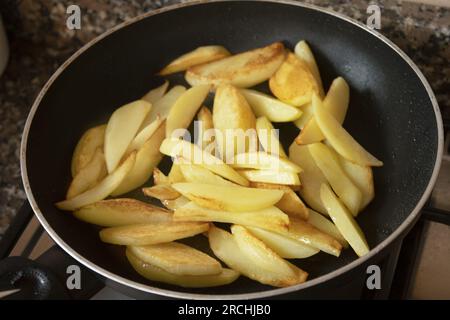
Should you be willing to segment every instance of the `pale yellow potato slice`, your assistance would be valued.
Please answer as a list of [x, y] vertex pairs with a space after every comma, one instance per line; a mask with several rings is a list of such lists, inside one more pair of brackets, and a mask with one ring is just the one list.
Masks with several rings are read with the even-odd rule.
[[300, 180], [298, 174], [293, 172], [283, 171], [259, 170], [247, 169], [242, 170], [238, 172], [251, 182], [262, 182], [276, 184], [288, 185], [299, 186], [300, 184]]
[[286, 103], [296, 106], [300, 106], [310, 102], [312, 98], [313, 93], [319, 93], [319, 86], [317, 82], [306, 63], [291, 52], [289, 52], [285, 60], [269, 80], [269, 87], [274, 96]]
[[309, 209], [309, 216], [307, 220], [308, 224], [309, 223], [321, 231], [331, 236], [340, 242], [343, 247], [346, 248], [348, 247], [348, 243], [339, 231], [332, 221], [331, 221], [323, 215], [311, 209]]
[[152, 108], [142, 123], [141, 130], [147, 126], [151, 123], [158, 117], [163, 120], [167, 118], [171, 108], [177, 100], [187, 89], [183, 86], [177, 85], [172, 88], [161, 98], [152, 104]]
[[195, 145], [184, 140], [172, 139], [165, 139], [161, 145], [160, 150], [163, 154], [174, 157], [180, 156], [192, 163], [200, 165], [216, 174], [221, 176], [231, 181], [244, 186], [248, 186], [249, 182], [230, 166], [226, 164], [221, 160]]
[[175, 210], [185, 205], [191, 201], [187, 198], [183, 196], [178, 197], [178, 198], [170, 200], [161, 200], [162, 204], [168, 209], [173, 210]]
[[309, 213], [308, 209], [298, 195], [294, 192], [290, 186], [283, 185], [279, 184], [266, 183], [260, 182], [252, 182], [251, 185], [253, 187], [263, 189], [272, 189], [283, 190], [284, 194], [278, 203], [275, 204], [275, 206], [290, 216], [300, 218], [305, 220], [308, 219]]
[[198, 183], [176, 183], [171, 186], [184, 196], [188, 198], [203, 207], [218, 210], [234, 211], [238, 212], [249, 211], [254, 211], [270, 207], [277, 203], [283, 195], [283, 191], [279, 190], [257, 189], [238, 186], [223, 186]]
[[174, 162], [172, 164], [171, 171], [170, 169], [168, 176], [170, 184], [171, 183], [184, 182], [185, 180], [185, 179], [182, 172], [181, 171], [179, 164], [178, 164]]
[[298, 259], [307, 258], [318, 253], [320, 250], [313, 247], [307, 245], [297, 240], [281, 235], [277, 233], [266, 230], [260, 228], [245, 226], [252, 234], [263, 242], [271, 249], [279, 255], [280, 257], [290, 259]]
[[252, 108], [254, 113], [257, 117], [266, 116], [270, 121], [277, 122], [286, 122], [293, 121], [299, 119], [302, 114], [301, 110], [272, 97], [266, 94], [259, 92], [255, 90], [247, 89], [241, 89], [242, 93]]
[[379, 160], [377, 159], [362, 147], [340, 124], [323, 106], [321, 101], [317, 96], [313, 96], [314, 116], [322, 132], [329, 143], [339, 154], [348, 160], [364, 166], [381, 166], [384, 164]]
[[163, 208], [157, 207], [147, 203], [133, 199], [125, 198], [121, 198], [119, 199], [112, 199], [99, 201], [83, 207], [77, 210], [73, 213], [75, 217], [83, 221], [100, 226], [109, 227], [121, 226], [134, 224], [160, 222], [172, 221], [172, 213]]
[[299, 174], [303, 170], [300, 166], [288, 159], [278, 157], [278, 156], [259, 151], [260, 152], [254, 152], [242, 153], [235, 156], [232, 162], [232, 168], [247, 168], [264, 170], [277, 171], [285, 171]]
[[[176, 101], [170, 109], [169, 113], [167, 117], [166, 132], [166, 137], [171, 137], [174, 130], [179, 129], [186, 129], [190, 124], [194, 118], [198, 110], [207, 96], [208, 95], [210, 86], [208, 85], [202, 85], [193, 87], [184, 92]], [[176, 136], [179, 137], [180, 135]]]
[[71, 199], [59, 202], [55, 204], [58, 208], [62, 210], [73, 211], [77, 209], [95, 202], [102, 200], [108, 196], [116, 189], [131, 170], [134, 164], [136, 157], [136, 152], [132, 152], [125, 160], [117, 169], [107, 176], [94, 187], [82, 193]]
[[154, 104], [163, 97], [167, 90], [169, 86], [169, 83], [166, 79], [163, 84], [153, 89], [152, 89], [144, 95], [141, 99], [146, 101], [153, 105]]
[[178, 72], [186, 70], [191, 67], [213, 61], [218, 60], [230, 56], [230, 52], [222, 46], [214, 45], [208, 46], [202, 46], [177, 58], [171, 62], [159, 72], [159, 75], [167, 75]]
[[165, 124], [164, 121], [155, 132], [136, 153], [136, 160], [131, 170], [115, 191], [110, 195], [117, 196], [126, 193], [144, 184], [151, 176], [154, 168], [158, 165], [162, 158], [162, 154], [159, 152], [159, 148], [165, 136]]
[[154, 168], [153, 171], [153, 181], [154, 185], [168, 185], [170, 184], [170, 180], [168, 176], [167, 176], [157, 168]]
[[315, 79], [319, 87], [319, 93], [322, 97], [324, 94], [324, 92], [321, 78], [318, 66], [314, 56], [309, 46], [306, 41], [302, 40], [297, 43], [294, 49], [294, 52], [296, 56], [306, 63]]
[[210, 246], [216, 256], [228, 266], [251, 279], [252, 279], [261, 283], [277, 287], [285, 287], [305, 282], [308, 275], [307, 273], [286, 261], [286, 262], [296, 274], [293, 276], [287, 276], [284, 274], [277, 272], [270, 272], [263, 268], [257, 263], [247, 257], [240, 249], [233, 236], [229, 233], [221, 229], [211, 226], [208, 236]]
[[358, 188], [346, 174], [342, 168], [338, 159], [332, 150], [323, 143], [314, 143], [308, 145], [308, 149], [316, 164], [320, 169], [333, 189], [354, 216], [356, 216], [360, 209], [362, 198], [362, 193]]
[[198, 123], [198, 133], [199, 135], [195, 143], [200, 146], [201, 149], [206, 150], [213, 155], [215, 148], [215, 133], [214, 129], [212, 113], [207, 107], [203, 106], [200, 110], [197, 115]]
[[287, 277], [294, 277], [295, 273], [285, 260], [268, 247], [265, 243], [260, 240], [251, 233], [244, 227], [239, 225], [233, 225], [231, 228], [232, 234], [240, 250], [251, 260], [255, 263], [259, 264], [261, 268], [268, 270], [270, 272], [283, 274]]
[[342, 235], [348, 242], [358, 256], [362, 256], [368, 253], [370, 250], [363, 232], [362, 231], [354, 218], [351, 214], [339, 200], [328, 185], [323, 185], [321, 188], [321, 199], [328, 211], [329, 215]]
[[294, 121], [294, 123], [299, 129], [303, 129], [304, 127], [309, 121], [313, 116], [313, 109], [312, 104], [311, 102], [298, 107], [302, 112], [302, 114], [300, 118]]
[[185, 181], [193, 183], [201, 183], [214, 185], [229, 186], [237, 186], [237, 185], [225, 179], [198, 165], [192, 164], [178, 164], [184, 177]]
[[138, 246], [170, 242], [176, 240], [193, 236], [200, 233], [207, 231], [209, 227], [208, 223], [192, 222], [171, 222], [159, 222], [113, 227], [102, 229], [99, 234], [102, 241], [107, 243], [119, 245], [134, 245]]
[[149, 187], [143, 188], [142, 190], [145, 195], [151, 197], [161, 200], [172, 200], [176, 199], [182, 195], [177, 191], [170, 186], [172, 185], [166, 184], [159, 184], [161, 185], [156, 185]]
[[275, 130], [270, 121], [264, 116], [263, 116], [256, 119], [256, 128], [259, 141], [265, 151], [268, 153], [280, 156], [280, 157], [287, 158], [287, 156], [279, 140], [279, 134]]
[[106, 165], [102, 148], [97, 148], [96, 152], [95, 152], [93, 157], [89, 163], [80, 169], [73, 179], [69, 187], [66, 195], [66, 199], [70, 199], [76, 196], [93, 187], [97, 184], [99, 180], [103, 179], [107, 174]]
[[129, 145], [138, 131], [144, 119], [149, 112], [152, 106], [148, 102], [141, 100], [137, 100], [121, 107], [114, 111], [109, 120], [105, 132], [104, 152], [107, 168], [109, 173], [113, 172], [118, 165], [127, 150]]
[[[218, 149], [223, 159], [228, 159], [238, 153], [248, 151], [251, 147], [252, 142], [255, 149], [257, 146], [257, 139], [255, 130], [256, 120], [252, 110], [244, 97], [238, 89], [231, 85], [222, 85], [217, 88], [214, 100], [213, 113], [213, 124], [216, 131], [216, 141]], [[254, 135], [248, 136], [244, 134], [248, 131]]]
[[170, 242], [144, 246], [131, 246], [127, 248], [138, 258], [144, 262], [164, 270], [172, 274], [181, 275], [216, 275], [222, 273], [222, 266], [218, 261], [206, 254], [198, 250], [184, 244], [175, 242]]
[[131, 253], [127, 247], [126, 255], [133, 268], [142, 276], [147, 279], [154, 281], [162, 282], [188, 288], [193, 288], [212, 287], [226, 285], [231, 283], [239, 277], [239, 273], [231, 269], [223, 268], [221, 273], [213, 275], [178, 275], [170, 273], [160, 268], [144, 262]]
[[328, 214], [320, 199], [320, 187], [322, 183], [328, 183], [326, 178], [320, 169], [316, 164], [309, 151], [307, 145], [297, 145], [294, 141], [289, 148], [289, 157], [291, 161], [301, 166], [303, 170], [300, 174], [300, 178], [302, 186], [299, 192], [303, 200], [313, 209], [323, 214]]
[[156, 119], [147, 126], [140, 131], [135, 137], [130, 144], [126, 152], [126, 154], [131, 152], [135, 150], [139, 150], [146, 142], [147, 140], [151, 138], [161, 125], [164, 121], [159, 117], [156, 118]]
[[87, 130], [82, 136], [76, 146], [73, 155], [71, 165], [71, 169], [72, 177], [75, 177], [78, 172], [91, 161], [97, 149], [103, 147], [106, 125], [101, 125]]
[[[347, 112], [349, 101], [349, 87], [345, 80], [341, 77], [337, 77], [332, 83], [326, 97], [323, 102], [323, 106], [341, 125], [343, 122]], [[297, 144], [308, 144], [322, 141], [325, 138], [322, 133], [317, 123], [314, 118], [311, 118], [302, 130], [296, 139]]]
[[257, 84], [268, 80], [279, 67], [285, 58], [285, 53], [284, 44], [277, 42], [265, 47], [260, 48], [234, 55], [215, 61], [192, 67], [188, 69], [185, 75], [186, 81], [192, 86], [204, 84], [211, 84], [216, 87], [222, 84], [232, 84], [238, 87], [251, 87]]
[[230, 223], [256, 227], [281, 232], [285, 232], [289, 223], [289, 219], [287, 215], [275, 207], [270, 207], [256, 211], [240, 212], [234, 212], [219, 210], [214, 210], [200, 207], [200, 206], [192, 202], [191, 202], [175, 210], [174, 217], [173, 216], [174, 221], [194, 221], [215, 222]]

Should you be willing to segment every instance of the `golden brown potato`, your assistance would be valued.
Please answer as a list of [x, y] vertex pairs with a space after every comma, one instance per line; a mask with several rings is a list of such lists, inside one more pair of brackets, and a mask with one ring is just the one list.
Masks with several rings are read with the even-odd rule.
[[151, 187], [147, 187], [142, 189], [143, 193], [147, 196], [155, 198], [161, 200], [172, 200], [176, 199], [182, 195], [168, 184], [162, 184], [160, 185], [155, 185]]
[[319, 92], [320, 96], [324, 96], [324, 92], [321, 78], [318, 66], [314, 56], [309, 46], [306, 42], [307, 41], [302, 40], [297, 43], [294, 49], [294, 52], [297, 57], [307, 64], [319, 87]]
[[72, 177], [75, 177], [78, 172], [91, 161], [97, 148], [103, 148], [106, 125], [101, 125], [87, 130], [82, 136], [76, 146], [73, 155], [71, 165], [71, 169]]
[[198, 113], [197, 117], [199, 125], [199, 136], [196, 142], [201, 148], [212, 154], [214, 153], [215, 147], [215, 138], [213, 128], [214, 128], [213, 121], [212, 113], [207, 107], [203, 106]]

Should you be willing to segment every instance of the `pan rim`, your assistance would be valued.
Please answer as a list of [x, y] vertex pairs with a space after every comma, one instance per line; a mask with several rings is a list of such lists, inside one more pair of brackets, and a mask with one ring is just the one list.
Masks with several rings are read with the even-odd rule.
[[69, 65], [79, 56], [95, 44], [116, 31], [151, 16], [165, 12], [187, 7], [219, 2], [230, 2], [235, 0], [202, 0], [173, 5], [147, 12], [119, 24], [96, 37], [79, 49], [62, 64], [53, 74], [38, 94], [31, 108], [24, 127], [20, 150], [20, 163], [22, 179], [27, 198], [38, 220], [51, 237], [66, 253], [85, 266], [104, 277], [125, 286], [148, 293], [167, 297], [183, 299], [240, 300], [265, 298], [290, 293], [323, 283], [347, 272], [361, 265], [372, 258], [398, 238], [402, 233], [418, 219], [420, 211], [429, 197], [437, 178], [441, 164], [443, 152], [443, 124], [440, 110], [435, 96], [428, 81], [416, 65], [401, 49], [390, 40], [378, 32], [370, 29], [362, 23], [352, 18], [328, 9], [311, 4], [301, 3], [291, 0], [240, 0], [244, 2], [263, 2], [298, 6], [327, 14], [350, 23], [376, 37], [387, 45], [395, 52], [408, 64], [418, 77], [427, 92], [435, 114], [438, 133], [438, 142], [436, 157], [431, 177], [424, 192], [412, 211], [394, 232], [375, 247], [366, 255], [358, 258], [346, 265], [326, 274], [298, 285], [282, 288], [277, 288], [259, 292], [232, 294], [206, 294], [183, 292], [173, 290], [163, 289], [124, 278], [99, 266], [82, 256], [68, 245], [49, 224], [42, 213], [34, 197], [28, 178], [26, 157], [28, 136], [32, 121], [40, 103], [52, 84]]

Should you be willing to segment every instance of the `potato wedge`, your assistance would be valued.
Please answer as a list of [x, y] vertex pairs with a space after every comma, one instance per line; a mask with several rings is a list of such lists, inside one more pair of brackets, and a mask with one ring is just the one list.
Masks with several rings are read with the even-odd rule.
[[169, 85], [169, 83], [166, 79], [163, 84], [153, 89], [152, 89], [144, 95], [141, 99], [142, 100], [146, 101], [153, 105], [154, 104], [163, 97], [167, 90]]
[[289, 185], [300, 186], [300, 180], [298, 174], [293, 172], [283, 171], [259, 170], [245, 169], [238, 172], [251, 182], [262, 182], [276, 184]]
[[264, 116], [271, 121], [276, 122], [286, 122], [293, 121], [299, 119], [302, 114], [301, 110], [263, 93], [259, 92], [255, 90], [247, 89], [241, 89], [242, 93], [248, 102], [256, 116], [259, 117]]
[[384, 164], [379, 160], [377, 159], [362, 147], [340, 124], [323, 106], [323, 104], [317, 96], [313, 96], [314, 117], [316, 120], [323, 134], [333, 148], [342, 156], [348, 160], [363, 166], [381, 166]]
[[72, 181], [69, 187], [66, 195], [66, 199], [70, 199], [76, 196], [93, 187], [97, 184], [99, 180], [103, 179], [107, 174], [106, 165], [102, 148], [97, 148], [96, 152], [90, 162], [79, 170]]
[[309, 46], [306, 41], [302, 40], [297, 43], [294, 49], [294, 52], [297, 57], [307, 64], [318, 85], [319, 89], [319, 92], [320, 96], [324, 96], [324, 92], [321, 78], [320, 74], [319, 69], [314, 56]]
[[237, 185], [225, 179], [198, 165], [192, 164], [178, 164], [184, 177], [185, 181], [193, 183], [199, 183], [215, 185], [228, 186], [237, 186]]
[[305, 282], [308, 275], [307, 273], [286, 261], [286, 262], [295, 272], [295, 276], [287, 276], [278, 272], [270, 272], [262, 268], [259, 264], [248, 258], [240, 249], [233, 236], [229, 233], [221, 229], [211, 226], [208, 235], [210, 246], [216, 256], [228, 266], [246, 276], [261, 283], [277, 287], [285, 287]]
[[[332, 83], [326, 97], [323, 102], [323, 106], [341, 125], [343, 122], [348, 109], [349, 99], [349, 87], [345, 80], [341, 77], [337, 77]], [[311, 118], [300, 133], [296, 139], [296, 144], [308, 144], [322, 141], [325, 138], [322, 133], [317, 123], [314, 118]]]
[[161, 145], [160, 150], [163, 154], [174, 157], [180, 156], [192, 163], [200, 165], [216, 174], [221, 176], [231, 181], [244, 186], [248, 186], [249, 182], [231, 167], [226, 164], [222, 161], [204, 150], [202, 150], [197, 146], [184, 140], [172, 139], [165, 139]]
[[288, 237], [281, 235], [277, 233], [266, 230], [259, 228], [246, 226], [246, 229], [250, 231], [252, 234], [263, 242], [271, 249], [281, 257], [289, 259], [298, 259], [307, 258], [318, 253], [320, 250]]
[[59, 202], [55, 204], [59, 209], [63, 210], [72, 211], [95, 202], [102, 200], [108, 196], [120, 185], [123, 180], [132, 169], [134, 165], [136, 157], [136, 152], [132, 152], [119, 167], [101, 181], [94, 187], [82, 193], [71, 199]]
[[172, 166], [169, 172], [168, 176], [170, 183], [185, 182], [185, 179], [182, 172], [181, 171], [180, 166], [176, 163], [172, 163]]
[[194, 118], [198, 110], [207, 96], [208, 95], [210, 86], [208, 85], [198, 85], [200, 86], [193, 87], [184, 92], [176, 101], [170, 109], [167, 117], [166, 132], [166, 137], [171, 137], [174, 130], [179, 129], [186, 129], [190, 124]]
[[71, 165], [71, 169], [72, 177], [75, 177], [78, 172], [91, 161], [97, 148], [102, 148], [104, 144], [104, 138], [106, 127], [106, 125], [101, 125], [96, 127], [89, 129], [83, 134], [76, 146], [73, 155]]
[[[253, 142], [253, 148], [257, 149], [257, 138], [255, 132], [256, 119], [251, 108], [244, 97], [238, 89], [231, 85], [222, 85], [217, 88], [214, 100], [213, 115], [213, 123], [216, 130], [216, 141], [218, 149], [223, 159], [228, 159], [236, 154], [250, 150]], [[251, 136], [244, 135], [247, 131], [255, 135]]]
[[370, 250], [363, 232], [351, 214], [339, 200], [328, 185], [323, 185], [321, 188], [321, 199], [328, 211], [328, 213], [336, 226], [342, 235], [348, 242], [358, 256], [362, 256], [368, 253]]
[[164, 121], [159, 117], [156, 118], [156, 119], [147, 126], [140, 131], [135, 137], [130, 144], [125, 154], [129, 153], [135, 150], [139, 150], [146, 142], [146, 141], [150, 139], [158, 129]]
[[137, 100], [137, 101], [127, 104], [114, 111], [109, 120], [105, 132], [104, 152], [107, 168], [109, 173], [113, 172], [116, 168], [139, 129], [143, 121], [149, 112], [152, 106], [148, 102], [141, 100]]
[[177, 191], [170, 186], [172, 185], [166, 184], [159, 184], [161, 185], [156, 185], [149, 187], [143, 188], [142, 190], [145, 195], [151, 197], [161, 200], [172, 200], [176, 199], [182, 195]]
[[277, 155], [284, 158], [288, 158], [279, 140], [279, 134], [274, 128], [269, 120], [264, 116], [263, 116], [256, 119], [256, 128], [259, 141], [263, 148], [265, 152], [272, 154]]
[[353, 215], [356, 216], [360, 209], [362, 198], [362, 193], [346, 174], [340, 165], [339, 160], [335, 155], [333, 151], [323, 143], [314, 143], [308, 145], [308, 149], [316, 164], [322, 172], [333, 189]]
[[264, 170], [275, 171], [284, 171], [294, 173], [299, 173], [303, 170], [300, 166], [288, 159], [281, 158], [275, 155], [272, 155], [265, 152], [249, 152], [247, 153], [243, 153], [236, 155], [232, 161], [232, 167], [237, 168], [247, 168]]
[[154, 168], [153, 171], [153, 181], [154, 185], [168, 185], [171, 183], [169, 177], [167, 176], [157, 168]]
[[159, 152], [159, 148], [165, 136], [165, 124], [164, 121], [155, 132], [136, 153], [136, 160], [131, 170], [115, 191], [110, 195], [117, 196], [126, 193], [144, 184], [151, 176], [154, 168], [158, 165], [162, 158], [162, 154]]
[[291, 161], [301, 166], [303, 170], [300, 174], [300, 178], [302, 185], [302, 187], [299, 192], [302, 198], [311, 208], [323, 214], [328, 214], [320, 199], [320, 187], [322, 183], [328, 183], [326, 178], [315, 162], [310, 153], [307, 146], [301, 146], [293, 142], [289, 149], [289, 157]]
[[200, 233], [207, 231], [209, 227], [208, 223], [192, 222], [174, 222], [162, 222], [141, 224], [113, 227], [102, 229], [99, 234], [102, 241], [107, 243], [119, 245], [131, 245], [138, 246], [147, 245], [170, 242], [176, 240], [193, 236]]
[[340, 242], [343, 247], [347, 248], [349, 244], [341, 234], [335, 225], [327, 218], [323, 215], [309, 208], [309, 216], [307, 222], [315, 227], [321, 231], [331, 236]]
[[175, 103], [180, 96], [186, 91], [185, 87], [178, 85], [172, 88], [161, 98], [152, 104], [152, 108], [142, 123], [141, 130], [147, 126], [151, 123], [158, 117], [162, 120], [166, 119], [169, 113], [171, 108]]
[[297, 108], [300, 109], [302, 112], [302, 114], [300, 118], [294, 121], [294, 123], [299, 129], [303, 129], [304, 127], [313, 116], [313, 109], [311, 101], [310, 103], [308, 103]]
[[296, 106], [300, 106], [310, 102], [312, 98], [312, 94], [320, 91], [319, 86], [308, 66], [305, 62], [289, 51], [286, 58], [277, 71], [272, 76], [269, 81], [269, 87], [274, 96], [286, 103]]
[[178, 72], [187, 70], [189, 68], [198, 65], [217, 60], [230, 56], [230, 52], [222, 46], [214, 45], [209, 46], [202, 46], [177, 58], [171, 62], [159, 72], [159, 75], [167, 75]]
[[265, 47], [256, 49], [227, 57], [219, 60], [189, 68], [185, 75], [186, 81], [192, 86], [204, 84], [211, 84], [216, 87], [222, 84], [231, 84], [240, 87], [251, 87], [257, 84], [268, 80], [279, 67], [285, 58], [285, 53], [284, 44], [277, 42]]
[[188, 198], [192, 201], [203, 207], [218, 210], [222, 210], [239, 212], [248, 211], [254, 211], [270, 207], [278, 202], [284, 194], [282, 190], [275, 190], [259, 189], [236, 186], [223, 186], [198, 183], [176, 183], [171, 186], [184, 196]]
[[175, 210], [185, 205], [191, 201], [187, 198], [183, 196], [178, 197], [178, 198], [170, 200], [161, 200], [162, 204], [168, 209], [171, 210]]
[[233, 282], [239, 277], [239, 273], [231, 269], [223, 268], [221, 273], [213, 275], [201, 275], [197, 276], [187, 275], [178, 275], [170, 273], [160, 268], [144, 262], [131, 253], [127, 247], [126, 255], [131, 265], [139, 274], [147, 279], [154, 281], [162, 282], [188, 288], [212, 287], [225, 285]]
[[299, 218], [307, 220], [309, 215], [309, 209], [305, 205], [298, 195], [294, 192], [290, 186], [283, 185], [279, 184], [266, 183], [260, 182], [252, 182], [251, 187], [263, 189], [274, 189], [283, 190], [284, 194], [278, 203], [275, 204], [275, 206], [290, 216]]
[[164, 209], [138, 200], [126, 198], [119, 199], [112, 199], [99, 201], [83, 207], [77, 210], [73, 213], [75, 217], [83, 221], [93, 224], [106, 227], [112, 227], [143, 223], [166, 222], [172, 220], [172, 213]]
[[127, 248], [138, 258], [144, 262], [164, 270], [172, 274], [179, 275], [216, 275], [222, 273], [222, 266], [218, 261], [206, 254], [198, 250], [184, 244], [175, 242], [170, 242], [144, 246], [131, 246]]
[[175, 210], [174, 217], [174, 221], [196, 221], [217, 222], [239, 224], [241, 225], [258, 227], [263, 229], [276, 231], [285, 232], [289, 223], [289, 219], [287, 215], [275, 207], [271, 207], [256, 211], [240, 212], [233, 212], [203, 208], [192, 202], [191, 202]]
[[215, 142], [214, 144], [215, 137], [213, 133], [214, 126], [213, 123], [213, 119], [211, 111], [207, 107], [203, 106], [198, 113], [197, 117], [199, 126], [199, 135], [196, 144], [200, 146], [203, 150], [207, 150], [209, 153], [213, 154], [215, 147]]

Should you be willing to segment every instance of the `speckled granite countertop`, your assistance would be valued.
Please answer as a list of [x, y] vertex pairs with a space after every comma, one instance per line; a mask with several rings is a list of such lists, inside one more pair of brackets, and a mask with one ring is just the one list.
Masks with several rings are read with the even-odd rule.
[[[3, 0], [0, 4], [0, 8], [9, 37], [11, 50], [11, 57], [7, 68], [0, 80], [0, 237], [26, 197], [22, 187], [20, 174], [19, 151], [21, 135], [26, 117], [34, 99], [45, 82], [61, 63], [86, 42], [110, 28], [127, 19], [156, 8], [180, 2], [179, 0], [131, 0]], [[392, 0], [370, 1], [377, 4], [382, 8], [381, 32], [403, 49], [418, 65], [432, 85], [444, 115], [450, 118], [450, 8], [442, 8]], [[369, 1], [363, 0], [350, 1], [344, 0], [307, 0], [306, 2], [329, 8], [364, 22], [367, 18], [366, 11]], [[66, 8], [71, 4], [78, 4], [82, 11], [82, 29], [77, 31], [69, 31], [65, 26]]]

